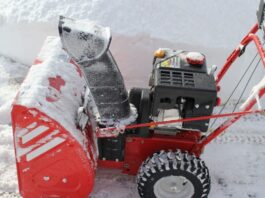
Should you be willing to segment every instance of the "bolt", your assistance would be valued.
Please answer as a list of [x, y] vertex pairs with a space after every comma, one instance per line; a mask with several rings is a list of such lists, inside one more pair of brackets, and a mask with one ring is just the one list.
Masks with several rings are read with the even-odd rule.
[[43, 179], [45, 181], [49, 181], [50, 179], [50, 177], [48, 176], [44, 176]]
[[175, 186], [171, 186], [173, 187], [170, 187], [171, 192], [178, 192], [178, 188]]
[[129, 164], [125, 163], [127, 164], [124, 164], [124, 168], [129, 168]]

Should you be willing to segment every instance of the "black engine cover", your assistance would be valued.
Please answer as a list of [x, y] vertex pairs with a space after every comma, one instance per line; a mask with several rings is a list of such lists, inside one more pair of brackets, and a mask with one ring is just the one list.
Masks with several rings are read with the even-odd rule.
[[[171, 61], [172, 66], [169, 65], [163, 66], [163, 61], [168, 61], [168, 59], [156, 60], [154, 65], [153, 76], [151, 91], [152, 100], [151, 115], [154, 116], [158, 116], [160, 109], [172, 109], [177, 108], [182, 118], [188, 118], [211, 115], [217, 99], [217, 91], [214, 76], [207, 73], [206, 65], [189, 65], [184, 58], [186, 52], [176, 52], [173, 57], [171, 53], [170, 59], [174, 58], [177, 60]], [[209, 119], [200, 121], [184, 122], [182, 126], [183, 128], [192, 129], [196, 129], [204, 132], [208, 130]]]

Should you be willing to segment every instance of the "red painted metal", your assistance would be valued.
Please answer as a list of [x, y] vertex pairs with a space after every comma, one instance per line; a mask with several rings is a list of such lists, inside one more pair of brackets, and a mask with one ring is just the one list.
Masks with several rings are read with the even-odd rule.
[[[48, 105], [43, 104], [40, 102], [36, 106], [34, 100], [38, 101], [37, 97], [30, 101], [25, 96], [30, 88], [19, 91], [13, 103], [12, 112], [12, 122], [16, 160], [18, 180], [20, 194], [25, 198], [46, 198], [50, 197], [71, 198], [87, 198], [92, 191], [94, 183], [95, 170], [97, 164], [96, 147], [94, 141], [92, 125], [88, 126], [83, 133], [76, 128], [76, 133], [80, 132], [80, 138], [76, 139], [73, 131], [69, 131], [60, 123], [60, 119], [56, 120], [46, 109]], [[61, 100], [61, 94], [65, 89], [61, 89], [73, 81], [81, 81], [82, 77], [80, 74], [76, 65], [71, 66], [78, 71], [76, 74], [71, 74], [68, 79], [58, 75], [52, 76], [44, 73], [42, 77], [47, 82], [47, 86], [44, 85], [39, 94], [41, 99], [39, 101], [44, 101], [53, 107], [53, 113], [57, 113], [58, 107], [66, 107], [69, 103], [65, 104], [66, 100]], [[40, 64], [51, 59], [43, 60], [38, 57], [35, 62], [32, 68], [41, 67], [49, 67], [50, 64]], [[77, 99], [77, 92], [73, 92], [72, 97], [67, 98], [69, 101]], [[65, 67], [62, 65], [60, 72], [63, 74]], [[25, 80], [34, 74], [29, 72]], [[83, 134], [87, 135], [84, 138]]]
[[[81, 145], [71, 134], [57, 122], [39, 110], [19, 105], [14, 103], [12, 111], [12, 123], [17, 164], [17, 168], [20, 192], [24, 198], [59, 197], [76, 198], [74, 197], [85, 198], [92, 191], [94, 180], [94, 171], [98, 163], [99, 167], [121, 169], [124, 173], [132, 175], [136, 174], [141, 164], [147, 157], [160, 150], [179, 149], [185, 150], [198, 156], [201, 154], [205, 146], [222, 133], [242, 116], [253, 113], [265, 112], [265, 110], [259, 111], [250, 111], [257, 102], [254, 98], [247, 107], [241, 112], [227, 114], [215, 115], [158, 122], [145, 123], [127, 126], [126, 129], [130, 129], [142, 127], [149, 127], [164, 124], [202, 120], [207, 120], [212, 118], [229, 117], [233, 117], [224, 123], [208, 136], [202, 139], [201, 138], [202, 133], [193, 131], [182, 131], [173, 136], [153, 134], [147, 138], [128, 136], [126, 141], [124, 154], [125, 158], [122, 162], [98, 160], [97, 164], [93, 157], [88, 160], [88, 156], [92, 156], [95, 148], [92, 135], [92, 129], [87, 127], [87, 149], [84, 149]], [[265, 52], [261, 44], [259, 39], [255, 34], [258, 29], [258, 24], [256, 24], [229, 57], [221, 70], [217, 76], [217, 86], [232, 64], [240, 55], [243, 48], [253, 40], [265, 66]], [[120, 131], [114, 127], [96, 131], [97, 137], [116, 137]], [[65, 83], [59, 77], [49, 79], [50, 86], [60, 91], [60, 87]], [[39, 127], [44, 127], [46, 131], [29, 138], [29, 134]], [[82, 77], [82, 72], [77, 64], [74, 61], [70, 61], [76, 68], [80, 77]], [[45, 147], [54, 140], [62, 141], [51, 146], [45, 151]], [[258, 93], [261, 98], [265, 93], [265, 88]], [[39, 64], [43, 61], [36, 59], [35, 64]], [[60, 81], [58, 85], [56, 81]]]
[[156, 152], [163, 150], [167, 150], [171, 149], [172, 150], [181, 149], [190, 152], [196, 149], [196, 155], [199, 156], [204, 148], [196, 148], [200, 139], [201, 134], [198, 132], [180, 132], [176, 136], [156, 135], [146, 138], [136, 137], [126, 137], [125, 156], [123, 172], [130, 175], [136, 175], [140, 166], [145, 159], [149, 156]]
[[104, 168], [119, 169], [123, 169], [124, 167], [124, 161], [119, 161], [103, 160], [98, 160], [98, 167]]
[[[245, 47], [247, 45], [253, 40], [255, 44], [262, 61], [264, 68], [265, 66], [265, 52], [259, 38], [255, 34], [258, 30], [258, 24], [255, 24], [255, 25], [250, 31], [246, 37], [241, 41], [241, 47]], [[234, 117], [228, 120], [222, 124], [208, 136], [201, 140], [200, 144], [203, 148], [204, 147], [214, 139], [221, 134], [229, 127], [239, 119], [243, 116], [243, 114], [241, 115], [237, 115]], [[227, 61], [217, 76], [217, 85], [223, 77], [226, 72], [230, 67], [233, 62], [237, 59], [240, 53], [240, 47], [239, 47], [235, 49], [235, 50], [228, 59]], [[242, 110], [246, 112], [252, 109], [257, 102], [256, 99], [252, 99], [252, 100], [244, 110]], [[260, 90], [259, 94], [259, 98], [263, 97], [265, 93], [265, 88], [264, 88]]]
[[[131, 175], [136, 175], [140, 166], [145, 159], [152, 154], [161, 150], [167, 150], [171, 149], [172, 150], [181, 149], [187, 151], [191, 151], [197, 146], [200, 139], [200, 133], [196, 132], [185, 132], [175, 135], [177, 136], [172, 136], [154, 135], [150, 137], [146, 138], [136, 137], [126, 137], [125, 155], [123, 173]], [[197, 149], [195, 154], [198, 156], [201, 154], [202, 148], [201, 150]]]
[[[240, 44], [230, 55], [227, 59], [226, 63], [225, 63], [220, 71], [217, 75], [217, 79], [216, 80], [217, 86], [221, 80], [226, 73], [230, 67], [239, 56], [241, 52], [242, 47], [243, 47], [250, 43], [253, 39], [251, 35], [255, 34], [258, 30], [259, 27], [258, 24], [255, 24], [244, 39], [242, 40]], [[263, 53], [262, 58], [264, 58], [264, 54]], [[256, 38], [255, 40], [257, 40]]]
[[248, 40], [246, 40], [246, 44], [243, 45], [247, 45], [249, 42], [254, 41], [255, 44], [257, 49], [262, 61], [264, 68], [265, 66], [265, 52], [258, 36], [254, 34], [249, 34]]
[[[220, 126], [213, 132], [208, 136], [203, 139], [202, 139], [200, 143], [201, 147], [204, 147], [214, 139], [222, 133], [230, 126], [234, 123], [240, 118], [241, 118], [243, 114], [241, 116], [240, 114], [230, 119], [225, 122]], [[253, 108], [253, 107], [256, 103], [256, 99], [253, 99], [245, 109], [246, 112]], [[259, 98], [263, 97], [265, 93], [265, 88], [264, 88], [262, 89], [261, 89], [259, 94]], [[265, 112], [264, 109], [263, 112]], [[252, 112], [254, 112], [253, 110]]]
[[[190, 152], [194, 153], [198, 156], [200, 155], [206, 145], [209, 143], [219, 135], [223, 133], [230, 126], [243, 116], [248, 114], [259, 113], [265, 112], [265, 110], [258, 110], [250, 111], [256, 103], [256, 99], [253, 99], [245, 109], [241, 112], [230, 113], [218, 115], [205, 116], [201, 117], [172, 120], [160, 122], [143, 123], [134, 125], [126, 126], [126, 129], [131, 129], [143, 127], [148, 127], [155, 126], [161, 124], [169, 124], [179, 122], [184, 122], [200, 120], [205, 120], [214, 118], [229, 117], [233, 117], [226, 121], [209, 135], [201, 139], [199, 133], [198, 136], [194, 138], [194, 132], [182, 133], [179, 134], [186, 134], [181, 138], [177, 135], [173, 137], [169, 136], [154, 136], [147, 138], [133, 137], [129, 137], [126, 139], [125, 158], [123, 170], [124, 173], [131, 174], [133, 175], [137, 173], [139, 167], [144, 160], [155, 152], [159, 151], [162, 149], [166, 150], [171, 149], [173, 150], [178, 148]], [[220, 71], [217, 76], [217, 87], [219, 87], [218, 83], [219, 83], [236, 59], [240, 56], [243, 49], [245, 47], [253, 40], [257, 48], [258, 52], [261, 57], [264, 67], [265, 65], [265, 52], [261, 43], [259, 39], [255, 34], [258, 30], [258, 24], [255, 24], [245, 38], [241, 41], [240, 46], [237, 47], [228, 58], [226, 62]], [[98, 137], [104, 134], [116, 137], [114, 136], [118, 135], [112, 132], [118, 129], [112, 126], [112, 128], [102, 129], [104, 133], [100, 133], [100, 129], [98, 132]], [[260, 90], [259, 97], [261, 98], [265, 93], [265, 88]], [[110, 167], [111, 165], [106, 162], [105, 165]]]
[[216, 102], [216, 106], [220, 106], [222, 103], [222, 101], [220, 97], [217, 97]]
[[[205, 61], [205, 57], [202, 58], [204, 59], [199, 59], [187, 57], [186, 59], [189, 64], [196, 65], [203, 65]], [[203, 56], [202, 54], [201, 56]]]
[[[248, 114], [264, 113], [265, 111], [265, 110], [255, 110], [251, 111], [249, 110], [245, 110], [245, 111], [229, 113], [221, 114], [206, 116], [195, 117], [191, 118], [177, 119], [170, 120], [157, 122], [153, 122], [136, 124], [126, 126], [125, 129], [134, 129], [138, 128], [155, 126], [164, 124], [168, 124], [184, 122], [198, 121], [211, 119], [216, 118], [230, 117], [239, 116], [250, 115]], [[117, 137], [118, 133], [112, 132], [119, 129], [115, 128], [117, 127], [109, 127], [111, 128], [106, 128], [98, 129], [97, 137], [103, 138], [108, 137]], [[101, 129], [104, 132], [100, 132]]]
[[83, 75], [83, 73], [79, 65], [72, 59], [71, 58], [70, 63], [73, 64], [75, 66], [78, 73], [81, 78]]
[[[20, 192], [23, 198], [63, 197], [72, 198], [80, 197], [81, 198], [86, 198], [88, 194], [93, 190], [95, 163], [91, 157], [91, 160], [87, 160], [87, 154], [84, 149], [71, 134], [60, 125], [60, 124], [37, 109], [29, 108], [19, 105], [14, 104], [12, 111], [12, 124], [14, 135], [14, 141], [16, 157], [18, 180]], [[43, 128], [43, 133], [39, 134], [38, 135], [37, 130]]]
[[[172, 150], [180, 149], [193, 153], [198, 156], [202, 153], [203, 149], [202, 147], [198, 147], [201, 136], [200, 132], [189, 131], [185, 131], [177, 134], [173, 136], [163, 135], [154, 135], [154, 133], [151, 137], [145, 138], [132, 136], [126, 138], [125, 151], [124, 155], [125, 157], [124, 161], [119, 162], [107, 160], [98, 160], [98, 166], [102, 168], [107, 168], [118, 169], [122, 170], [123, 173], [131, 175], [136, 175], [140, 166], [145, 159], [149, 156], [156, 152], [163, 150], [167, 150], [171, 149]], [[197, 152], [193, 152], [194, 149]]]
[[36, 58], [33, 64], [34, 65], [41, 64], [42, 62], [40, 59]]

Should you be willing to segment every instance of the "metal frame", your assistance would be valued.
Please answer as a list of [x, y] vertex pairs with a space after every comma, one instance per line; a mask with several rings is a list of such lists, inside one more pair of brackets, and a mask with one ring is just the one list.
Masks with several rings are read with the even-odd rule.
[[[265, 52], [259, 38], [256, 34], [259, 29], [259, 27], [258, 23], [254, 25], [250, 31], [241, 42], [239, 46], [234, 50], [228, 58], [227, 61], [217, 75], [217, 81], [216, 79], [217, 87], [223, 78], [226, 73], [229, 69], [230, 67], [235, 61], [244, 51], [246, 47], [249, 43], [253, 41], [255, 44], [262, 61], [264, 68], [265, 66]], [[210, 135], [201, 140], [199, 144], [203, 147], [205, 146], [218, 136], [221, 134], [229, 127], [244, 115], [238, 115], [230, 119], [225, 122], [211, 133]], [[256, 99], [252, 99], [250, 103], [245, 107], [242, 112], [250, 111], [254, 106], [257, 103]], [[265, 88], [264, 88], [262, 89], [261, 89], [259, 94], [259, 98], [263, 97], [265, 93]]]
[[[174, 136], [164, 136], [152, 134], [151, 136], [146, 138], [140, 137], [127, 137], [125, 147], [125, 157], [124, 161], [118, 161], [98, 160], [98, 166], [106, 168], [114, 168], [123, 170], [123, 173], [134, 175], [136, 174], [139, 167], [144, 160], [153, 153], [163, 149], [182, 149], [199, 156], [203, 151], [205, 146], [221, 134], [229, 127], [244, 115], [256, 113], [265, 112], [265, 110], [252, 110], [253, 106], [257, 103], [256, 99], [252, 99], [248, 105], [240, 112], [230, 113], [224, 114], [182, 119], [159, 122], [143, 123], [126, 126], [126, 129], [129, 129], [145, 127], [149, 127], [161, 124], [166, 124], [178, 122], [184, 122], [224, 117], [232, 117], [226, 121], [214, 130], [213, 132], [201, 139], [200, 138], [200, 133], [192, 131], [184, 131]], [[216, 86], [219, 87], [219, 84], [231, 66], [244, 52], [247, 45], [253, 41], [255, 44], [264, 66], [265, 68], [265, 52], [259, 38], [256, 34], [259, 29], [259, 25], [255, 24], [249, 32], [243, 39], [240, 44], [230, 55], [220, 71], [217, 75]], [[111, 137], [117, 136], [119, 132], [117, 128], [113, 127], [111, 128], [99, 129], [96, 132], [98, 138]], [[259, 98], [263, 97], [265, 93], [265, 88], [260, 89]]]

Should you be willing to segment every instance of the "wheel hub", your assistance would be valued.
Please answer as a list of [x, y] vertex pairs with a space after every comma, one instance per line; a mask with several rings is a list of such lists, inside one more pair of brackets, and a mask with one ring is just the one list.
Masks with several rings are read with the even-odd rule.
[[161, 178], [155, 183], [154, 188], [154, 193], [157, 198], [163, 198], [165, 197], [170, 198], [177, 198], [175, 197], [182, 198], [191, 198], [194, 194], [194, 187], [192, 183], [184, 177], [182, 176], [169, 176]]

